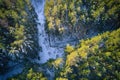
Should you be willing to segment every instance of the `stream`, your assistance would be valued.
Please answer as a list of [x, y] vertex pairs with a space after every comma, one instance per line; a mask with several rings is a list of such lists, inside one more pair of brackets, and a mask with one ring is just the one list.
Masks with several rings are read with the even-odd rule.
[[32, 0], [32, 4], [34, 8], [36, 13], [37, 13], [38, 17], [38, 18], [37, 22], [41, 24], [39, 24], [37, 25], [38, 31], [39, 45], [40, 45], [42, 49], [43, 50], [39, 52], [39, 54], [40, 60], [37, 62], [42, 63], [44, 63], [48, 61], [50, 59], [55, 59], [59, 57], [63, 57], [62, 56], [64, 52], [63, 48], [56, 47], [52, 47], [48, 44], [51, 43], [49, 41], [49, 37], [45, 30], [45, 26], [43, 25], [45, 25], [45, 21], [44, 10], [45, 0]]

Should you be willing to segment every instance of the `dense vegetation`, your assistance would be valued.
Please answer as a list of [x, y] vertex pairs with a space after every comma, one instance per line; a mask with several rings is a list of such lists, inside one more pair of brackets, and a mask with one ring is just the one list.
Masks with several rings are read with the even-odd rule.
[[73, 47], [69, 45], [68, 45], [65, 50], [66, 52], [66, 58], [65, 63], [62, 69], [61, 67], [56, 74], [56, 75], [58, 78], [56, 80], [89, 80], [119, 80], [120, 78], [120, 59], [120, 29], [119, 29], [112, 32], [107, 32], [100, 35], [94, 37], [90, 39], [85, 40], [81, 40], [79, 45], [75, 46], [77, 47]]
[[[47, 70], [53, 70], [54, 74], [54, 79], [52, 80], [120, 80], [120, 44], [120, 0], [46, 0], [45, 8], [46, 26], [45, 26], [47, 30], [48, 34], [55, 33], [51, 35], [56, 35], [56, 33], [64, 34], [64, 32], [68, 32], [69, 36], [70, 35], [76, 36], [78, 40], [79, 39], [80, 43], [75, 46], [74, 46], [67, 44], [64, 51], [65, 55], [63, 58], [58, 58], [55, 60], [50, 59], [47, 63], [43, 64], [37, 64], [31, 61], [30, 60], [34, 58], [37, 58], [38, 54], [37, 54], [40, 48], [38, 44], [38, 39], [37, 24], [35, 20], [37, 19], [37, 16], [31, 4], [30, 0], [0, 0], [0, 75], [6, 73], [9, 66], [8, 65], [9, 61], [16, 62], [14, 61], [20, 62], [25, 65], [24, 66], [23, 72], [11, 78], [8, 79], [11, 80], [47, 80], [47, 78], [50, 78], [50, 73], [48, 76]], [[90, 38], [87, 35], [86, 38], [81, 40], [81, 38], [82, 38], [87, 34], [88, 30], [92, 30], [91, 31], [95, 30], [101, 33], [96, 36], [92, 35], [94, 37]]]
[[18, 75], [14, 78], [8, 80], [47, 80], [46, 76], [45, 78], [44, 76], [41, 72], [33, 71], [32, 67], [31, 69], [29, 69], [26, 73], [25, 71], [21, 74]]
[[4, 72], [6, 69], [7, 62], [11, 60], [11, 59], [14, 60], [17, 58], [20, 59], [27, 58], [24, 56], [30, 56], [34, 58], [38, 51], [37, 34], [37, 30], [35, 22], [36, 14], [34, 13], [34, 9], [33, 9], [29, 0], [0, 0], [0, 73]]
[[98, 1], [94, 0], [46, 0], [45, 9], [45, 13], [48, 29], [48, 30], [52, 30], [51, 32], [55, 31], [59, 32], [68, 31], [72, 33], [77, 33], [77, 37], [80, 37], [82, 30], [86, 35], [87, 31], [86, 29], [91, 28], [89, 29], [95, 28], [101, 30], [101, 31], [106, 30], [116, 29], [118, 27], [119, 21], [120, 4], [120, 0], [96, 0]]

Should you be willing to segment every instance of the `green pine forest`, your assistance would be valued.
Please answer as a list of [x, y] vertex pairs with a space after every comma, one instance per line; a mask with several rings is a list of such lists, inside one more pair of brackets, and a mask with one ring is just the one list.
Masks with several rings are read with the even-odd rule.
[[[32, 62], [31, 59], [35, 59], [37, 58], [39, 59], [38, 55], [39, 55], [38, 51], [42, 51], [42, 49], [38, 42], [38, 32], [37, 27], [36, 27], [38, 23], [36, 22], [37, 18], [37, 13], [36, 15], [35, 10], [30, 0], [0, 0], [0, 75], [6, 74], [9, 69], [9, 62], [15, 62], [24, 65], [24, 68], [22, 72], [18, 74], [8, 78], [7, 80], [62, 80], [120, 80], [120, 0], [45, 0], [44, 13], [46, 19], [45, 20], [45, 29], [47, 33], [48, 34], [53, 35], [60, 36], [67, 32], [71, 35], [75, 36], [79, 41], [75, 46], [68, 44], [64, 47], [64, 54], [63, 58], [51, 59], [47, 62], [43, 64], [40, 64]], [[48, 69], [54, 70], [54, 77], [51, 79], [50, 76], [43, 70], [47, 70]], [[94, 32], [97, 31], [97, 35], [88, 36], [86, 36], [90, 34], [87, 32], [91, 30], [94, 30]], [[73, 34], [75, 33], [76, 35]]]

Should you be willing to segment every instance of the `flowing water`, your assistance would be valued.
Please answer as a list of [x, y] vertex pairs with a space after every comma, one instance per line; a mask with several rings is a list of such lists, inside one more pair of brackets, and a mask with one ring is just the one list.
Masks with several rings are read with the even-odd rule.
[[47, 33], [45, 32], [45, 28], [44, 24], [45, 26], [45, 21], [44, 10], [45, 0], [32, 0], [32, 4], [35, 9], [36, 14], [37, 12], [38, 18], [37, 22], [41, 24], [39, 24], [37, 25], [38, 31], [39, 44], [42, 48], [42, 52], [41, 50], [39, 53], [40, 60], [39, 63], [44, 63], [48, 61], [50, 59], [55, 59], [59, 57], [62, 57], [63, 52], [63, 48], [53, 47], [52, 48], [49, 44], [49, 37]]

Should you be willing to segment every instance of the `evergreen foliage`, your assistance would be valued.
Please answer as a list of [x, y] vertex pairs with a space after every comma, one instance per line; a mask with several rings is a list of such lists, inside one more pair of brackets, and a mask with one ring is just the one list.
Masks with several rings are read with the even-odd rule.
[[[36, 34], [37, 36], [37, 30], [35, 22], [35, 17], [36, 17], [33, 9], [29, 1], [27, 0], [13, 0], [15, 1], [7, 0], [0, 0], [0, 7], [1, 5], [0, 10], [0, 48], [2, 49], [4, 48], [7, 52], [8, 53], [28, 53], [28, 49], [32, 51], [31, 48], [32, 49], [34, 49], [33, 51], [38, 51], [35, 49], [37, 46], [37, 44], [35, 44], [35, 40], [36, 42], [37, 40]], [[33, 45], [35, 47], [33, 48], [32, 47]], [[35, 37], [36, 37], [36, 39], [34, 38]]]
[[[27, 55], [26, 59], [28, 57], [30, 57], [35, 58], [38, 51], [37, 34], [37, 29], [35, 20], [36, 16], [36, 15], [32, 6], [29, 0], [0, 0], [0, 56], [0, 64], [5, 64], [4, 63], [4, 56], [14, 59], [19, 58], [25, 58], [25, 56]], [[4, 69], [6, 65], [1, 65], [0, 66], [1, 69], [2, 67], [2, 70], [6, 70]], [[6, 64], [7, 64], [8, 60], [7, 58], [6, 60]], [[0, 71], [0, 73], [3, 72], [5, 71]]]
[[32, 69], [29, 69], [27, 73], [24, 72], [20, 74], [13, 78], [8, 79], [10, 80], [47, 80], [46, 76], [45, 78], [44, 76], [41, 72], [37, 72], [35, 71], [31, 68]]
[[[77, 30], [78, 30], [82, 29], [78, 27], [81, 27], [78, 25], [83, 24], [84, 24], [85, 27], [88, 27], [88, 25], [96, 25], [96, 23], [98, 27], [102, 29], [114, 29], [120, 26], [118, 25], [119, 21], [119, 19], [118, 21], [120, 10], [120, 0], [96, 0], [98, 1], [94, 0], [46, 0], [45, 8], [45, 12], [46, 20], [48, 25], [48, 29], [51, 30], [58, 30], [58, 32], [60, 27], [61, 29], [61, 27], [66, 29], [66, 28], [73, 31], [71, 32], [74, 32], [74, 28], [75, 30], [77, 26]], [[112, 21], [112, 25], [111, 23]], [[114, 22], [115, 21], [117, 22]]]
[[[55, 75], [54, 80], [120, 80], [120, 25], [120, 0], [46, 0], [45, 8], [45, 12], [47, 28], [51, 33], [57, 32], [57, 34], [52, 34], [54, 35], [69, 31], [70, 35], [73, 33], [77, 33], [78, 38], [79, 37], [83, 36], [84, 39], [84, 34], [86, 34], [88, 27], [92, 27], [88, 29], [90, 29], [94, 28], [95, 29], [101, 29], [103, 33], [88, 39], [86, 39], [80, 40], [80, 43], [76, 46], [75, 47], [68, 44], [64, 50], [65, 54], [64, 58], [51, 59], [46, 63], [42, 65], [41, 64], [37, 65], [33, 64], [34, 60], [33, 63], [30, 58], [35, 58], [38, 56], [37, 54], [39, 50], [38, 40], [36, 19], [37, 17], [33, 8], [30, 2], [30, 0], [0, 0], [0, 74], [6, 73], [8, 69], [8, 63], [9, 61], [13, 61], [17, 59], [21, 62], [21, 58], [24, 63], [22, 64], [26, 66], [30, 69], [29, 70], [25, 68], [25, 72], [23, 69], [23, 72], [12, 78], [9, 78], [9, 80], [47, 80], [47, 75], [51, 76], [50, 72], [42, 74], [41, 70], [37, 71], [36, 67], [43, 67], [40, 69], [49, 69], [50, 71], [54, 70]], [[104, 32], [107, 30], [112, 30], [110, 31]], [[46, 74], [46, 78], [45, 76], [44, 74]], [[72, 35], [76, 36], [75, 34]]]
[[77, 48], [73, 50], [75, 51], [69, 52], [69, 54], [67, 56], [64, 67], [63, 68], [59, 73], [57, 77], [61, 77], [65, 78], [69, 80], [114, 80], [119, 80], [120, 78], [120, 61], [119, 63], [120, 57], [120, 29], [110, 32], [106, 32], [97, 36], [94, 37], [90, 39], [85, 40], [81, 40], [80, 43]]

